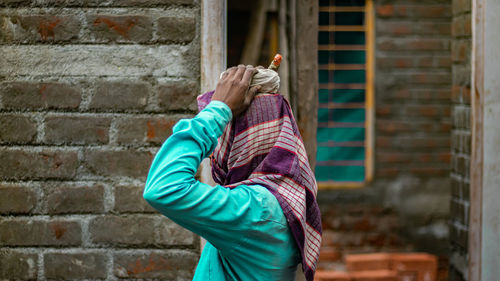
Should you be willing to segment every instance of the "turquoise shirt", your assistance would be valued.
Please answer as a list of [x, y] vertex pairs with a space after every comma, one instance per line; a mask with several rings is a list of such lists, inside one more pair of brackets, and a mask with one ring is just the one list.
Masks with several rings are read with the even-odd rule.
[[216, 146], [218, 138], [232, 117], [231, 111], [227, 105], [218, 101], [213, 101], [194, 118], [181, 120], [173, 127], [173, 133], [165, 142], [155, 157], [149, 172], [143, 196], [152, 206], [178, 224], [205, 238], [207, 242], [200, 258], [193, 280], [207, 281], [212, 280], [295, 280], [295, 272], [300, 259], [300, 254], [281, 208], [277, 200], [265, 187], [258, 185], [241, 185], [231, 189], [218, 185], [214, 187], [197, 181], [194, 177], [202, 159], [210, 155]]

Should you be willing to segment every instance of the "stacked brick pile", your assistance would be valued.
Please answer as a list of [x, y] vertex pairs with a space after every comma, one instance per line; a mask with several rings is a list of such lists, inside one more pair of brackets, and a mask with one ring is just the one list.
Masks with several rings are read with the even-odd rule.
[[347, 272], [319, 270], [316, 274], [315, 281], [435, 281], [437, 277], [437, 265], [438, 267], [437, 257], [427, 254], [410, 253], [406, 254], [396, 254], [381, 253], [377, 254], [369, 254], [347, 255], [346, 260]]
[[338, 205], [336, 209], [332, 208], [323, 213], [323, 236], [320, 254], [319, 269], [338, 269], [344, 267], [344, 260], [349, 253], [361, 252], [391, 252], [412, 250], [412, 246], [398, 235], [401, 227], [400, 220], [395, 212], [374, 205], [370, 206], [368, 205], [346, 206]]
[[191, 0], [32, 1], [24, 0], [7, 0], [0, 3], [0, 255], [0, 279], [82, 279], [153, 278], [191, 280], [200, 247], [195, 236], [152, 210], [142, 199], [142, 189], [152, 157], [169, 134], [175, 121], [195, 112], [194, 96], [198, 93], [199, 77], [199, 5]]

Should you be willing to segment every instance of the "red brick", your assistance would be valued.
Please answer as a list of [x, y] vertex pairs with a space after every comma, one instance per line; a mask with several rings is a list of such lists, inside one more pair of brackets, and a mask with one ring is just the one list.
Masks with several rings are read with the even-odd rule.
[[424, 35], [450, 35], [451, 33], [451, 27], [450, 23], [446, 22], [439, 22], [431, 20], [432, 21], [414, 23], [413, 27], [413, 31], [415, 34]]
[[413, 29], [412, 25], [415, 23], [409, 22], [400, 22], [384, 21], [380, 21], [378, 22], [377, 23], [377, 34], [392, 35], [396, 36], [407, 35], [411, 34]]
[[427, 254], [410, 254], [392, 254], [393, 264], [393, 269], [397, 271], [399, 276], [403, 279], [413, 277], [417, 281], [435, 280], [437, 271], [437, 259], [435, 256]]
[[44, 254], [44, 267], [45, 277], [58, 280], [67, 279], [81, 279], [98, 278], [105, 279], [107, 276], [107, 257], [105, 253], [88, 252], [82, 253], [72, 253], [50, 252]]
[[424, 153], [418, 152], [420, 153], [414, 153], [413, 157], [412, 157], [415, 162], [422, 163], [422, 162], [426, 163], [433, 162], [433, 154], [429, 153]]
[[410, 163], [412, 160], [411, 154], [407, 153], [393, 152], [385, 152], [381, 151], [376, 153], [376, 161], [380, 163]]
[[451, 63], [451, 60], [449, 56], [448, 56], [426, 55], [428, 56], [421, 56], [415, 57], [415, 62], [414, 66], [416, 67], [425, 68], [446, 68], [450, 67]]
[[315, 281], [352, 281], [351, 274], [346, 272], [337, 271], [333, 271], [317, 270], [315, 276]]
[[145, 16], [127, 15], [91, 15], [87, 17], [87, 23], [92, 33], [99, 42], [111, 42], [115, 41], [120, 42], [134, 42], [141, 43], [148, 42], [152, 37], [152, 29], [153, 25], [151, 19]]
[[109, 140], [109, 131], [111, 120], [111, 118], [96, 116], [68, 115], [48, 115], [45, 119], [45, 131], [44, 142], [52, 144], [63, 144], [67, 143], [72, 144], [106, 144]]
[[354, 272], [350, 273], [351, 277], [352, 277], [352, 281], [399, 281], [397, 272], [390, 270], [375, 270], [373, 271], [368, 271]]
[[363, 244], [364, 245], [373, 247], [376, 249], [381, 249], [386, 243], [387, 238], [386, 234], [382, 233], [368, 233], [364, 239]]
[[114, 254], [114, 265], [113, 272], [116, 277], [123, 278], [154, 278], [170, 280], [188, 280], [192, 279], [198, 259], [198, 255], [192, 252], [183, 250], [144, 251], [135, 251], [119, 252]]
[[[334, 242], [334, 246], [342, 249], [357, 248], [361, 247], [362, 245], [364, 248], [364, 238], [366, 234], [363, 232], [358, 232], [352, 231], [353, 227], [348, 223], [344, 223], [344, 225], [340, 230], [339, 232], [336, 232], [336, 234]], [[350, 231], [345, 231], [348, 230]]]
[[367, 254], [347, 255], [345, 258], [346, 263], [346, 267], [349, 272], [360, 271], [388, 270], [392, 269], [391, 268], [391, 255], [384, 253], [379, 253], [375, 254]]
[[70, 109], [76, 109], [79, 107], [81, 100], [81, 89], [76, 86], [53, 82], [41, 82], [17, 81], [15, 82], [5, 82], [0, 85], [0, 95], [4, 108], [11, 109], [18, 109], [22, 110], [31, 109], [55, 109], [59, 108]]
[[387, 119], [382, 119], [378, 118], [376, 121], [376, 126], [377, 132], [386, 135], [391, 135], [395, 133], [399, 133], [410, 132], [413, 130], [413, 123], [408, 121], [403, 121]]
[[196, 21], [194, 17], [190, 16], [184, 17], [162, 17], [158, 19], [158, 33], [159, 39], [163, 41], [176, 42], [189, 42], [193, 40], [195, 36], [196, 26]]
[[38, 255], [35, 253], [27, 253], [23, 251], [19, 251], [14, 249], [2, 249], [0, 252], [0, 278], [7, 280], [14, 280], [12, 279], [21, 280], [33, 280], [37, 279], [38, 271]]
[[400, 4], [396, 5], [387, 4], [383, 5], [376, 6], [377, 16], [385, 18], [389, 17], [394, 18], [419, 18], [417, 19], [426, 18], [445, 18], [451, 16], [451, 9], [450, 5], [438, 5], [440, 4], [432, 5], [423, 4], [415, 5], [408, 5]]
[[31, 187], [19, 184], [0, 184], [0, 194], [3, 194], [0, 197], [0, 214], [11, 214], [30, 213], [36, 205], [37, 201], [37, 195], [34, 187]]
[[148, 99], [150, 88], [149, 84], [145, 82], [135, 81], [134, 82], [128, 81], [99, 81], [96, 86], [96, 92], [91, 101], [89, 107], [92, 109], [116, 111], [131, 110], [142, 110], [146, 107]]
[[149, 152], [130, 149], [126, 150], [113, 151], [105, 150], [87, 150], [85, 153], [85, 163], [92, 173], [103, 176], [112, 177], [121, 177], [144, 178], [146, 177], [151, 163], [153, 159], [153, 155]]
[[0, 245], [11, 246], [76, 246], [81, 244], [81, 230], [80, 223], [76, 221], [56, 219], [51, 220], [37, 219], [36, 218], [24, 219], [5, 218], [0, 220]]
[[69, 151], [61, 149], [45, 149], [39, 152], [33, 152], [25, 150], [8, 148], [2, 148], [0, 151], [0, 178], [5, 179], [56, 179], [68, 179], [73, 178], [79, 165], [76, 151]]
[[450, 42], [448, 39], [438, 38], [420, 38], [416, 39], [410, 38], [392, 38], [382, 37], [377, 40], [377, 48], [382, 51], [398, 51], [396, 50], [405, 51], [444, 51], [449, 50], [450, 46]]
[[361, 217], [363, 218], [358, 218], [351, 222], [352, 226], [352, 229], [355, 231], [368, 232], [373, 230], [376, 228], [376, 224], [372, 220], [367, 217]]
[[[77, 38], [80, 32], [81, 24], [76, 16], [66, 15], [53, 15], [7, 15], [3, 17], [0, 17], [0, 21], [5, 22], [0, 29], [4, 32], [0, 32], [0, 42], [16, 43], [39, 42], [63, 42], [72, 40]], [[9, 28], [14, 25], [17, 28]]]
[[392, 114], [393, 112], [392, 106], [386, 105], [377, 105], [376, 110], [376, 115], [382, 117], [387, 116]]
[[91, 219], [89, 223], [89, 232], [92, 243], [103, 246], [149, 246], [155, 244], [155, 221], [153, 217], [141, 215], [130, 215], [122, 216], [109, 215], [105, 216], [99, 216]]
[[395, 90], [393, 94], [393, 97], [397, 99], [401, 99], [405, 100], [411, 97], [411, 92], [406, 88], [402, 88]]
[[437, 161], [445, 163], [450, 163], [451, 157], [451, 153], [449, 152], [443, 152], [436, 154]]
[[452, 46], [451, 53], [453, 61], [453, 62], [458, 63], [468, 63], [468, 58], [470, 57], [471, 47], [471, 42], [470, 38], [465, 40], [454, 40]]
[[472, 1], [466, 0], [453, 0], [453, 15], [459, 15], [457, 14], [467, 13], [471, 12], [472, 8]]
[[449, 175], [450, 169], [449, 171], [449, 167], [445, 166], [447, 167], [414, 167], [410, 168], [410, 172], [418, 176], [445, 176]]
[[431, 101], [435, 101], [440, 103], [445, 102], [449, 102], [451, 96], [450, 89], [447, 87], [443, 88], [443, 86], [435, 85], [434, 84], [432, 89], [412, 89], [410, 90], [412, 99], [414, 99], [417, 101], [424, 101], [422, 100]]
[[322, 247], [320, 251], [319, 261], [340, 261], [342, 253], [337, 249], [332, 247]]
[[394, 73], [393, 75], [397, 81], [395, 84], [406, 84], [408, 83], [421, 85], [425, 84], [429, 85], [450, 84], [451, 82], [451, 76], [449, 72], [419, 72], [415, 73]]
[[0, 124], [2, 124], [0, 127], [0, 143], [28, 143], [33, 142], [37, 134], [37, 123], [34, 119], [27, 116], [22, 115], [18, 114], [0, 114]]
[[451, 16], [451, 6], [449, 5], [414, 5], [416, 6], [411, 6], [406, 9], [408, 12], [410, 17], [411, 16], [417, 18], [446, 18]]
[[392, 142], [391, 138], [386, 136], [382, 136], [378, 135], [376, 138], [376, 147], [379, 148], [391, 147], [392, 146]]
[[405, 113], [409, 116], [413, 116], [430, 117], [430, 118], [434, 117], [449, 116], [449, 107], [445, 105], [435, 104], [425, 104], [421, 105], [412, 105], [406, 106], [405, 111]]
[[420, 137], [401, 137], [395, 140], [393, 143], [395, 147], [416, 148], [450, 148], [450, 142], [449, 137], [437, 137], [429, 136], [424, 138]]
[[384, 21], [381, 20], [377, 22], [377, 35], [390, 35], [394, 36], [415, 35], [448, 35], [451, 33], [451, 29], [450, 24], [446, 22], [424, 21], [393, 21], [392, 19]]
[[394, 16], [394, 6], [389, 4], [385, 4], [387, 5], [381, 5], [376, 7], [376, 11], [378, 16], [383, 17], [389, 17]]
[[376, 170], [376, 176], [381, 177], [394, 177], [398, 176], [401, 171], [401, 169], [392, 167], [377, 167]]
[[181, 110], [185, 111], [187, 110], [194, 111], [197, 109], [196, 102], [196, 96], [198, 92], [197, 82], [186, 80], [181, 80], [179, 81], [172, 81], [161, 84], [158, 88], [158, 93], [159, 107], [163, 110]]
[[[327, 222], [328, 218], [324, 218], [326, 219], [322, 221], [324, 228], [322, 235], [321, 248], [326, 247], [326, 248], [335, 246], [336, 244], [335, 240], [336, 238], [336, 232], [332, 231], [334, 230], [338, 230], [340, 225], [340, 223], [336, 224], [337, 223], [329, 223]], [[331, 218], [332, 220], [335, 218]], [[340, 219], [341, 218], [337, 219], [340, 220]]]
[[104, 187], [101, 185], [77, 186], [70, 186], [65, 184], [47, 188], [46, 193], [47, 212], [51, 214], [78, 213], [100, 213], [104, 211]]
[[392, 57], [378, 57], [377, 60], [377, 67], [386, 69], [387, 68], [393, 69], [394, 68], [407, 68], [414, 67], [415, 65], [414, 61], [414, 57], [396, 57], [390, 56]]
[[423, 56], [410, 56], [412, 57], [404, 56], [377, 57], [377, 67], [382, 69], [407, 68], [416, 68], [414, 67], [423, 68], [448, 68], [451, 64], [451, 60], [447, 55], [446, 57], [433, 55], [425, 55]]
[[453, 18], [451, 31], [452, 29], [452, 35], [455, 37], [466, 37], [464, 36], [470, 37], [471, 35], [471, 14], [468, 14], [459, 16]]

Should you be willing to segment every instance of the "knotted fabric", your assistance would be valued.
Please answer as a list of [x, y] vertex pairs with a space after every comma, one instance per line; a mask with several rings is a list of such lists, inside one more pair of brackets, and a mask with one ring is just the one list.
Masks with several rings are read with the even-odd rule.
[[[303, 271], [308, 281], [313, 281], [318, 259], [321, 241], [321, 219], [318, 205], [316, 201], [317, 187], [314, 175], [309, 165], [303, 142], [289, 105], [284, 97], [276, 93], [263, 93], [256, 96], [246, 112], [234, 118], [226, 127], [211, 157], [212, 175], [215, 182], [229, 188], [233, 188], [239, 185], [260, 185], [266, 187], [277, 199], [283, 211], [301, 254]], [[210, 102], [214, 91], [198, 96], [198, 106], [200, 111]]]

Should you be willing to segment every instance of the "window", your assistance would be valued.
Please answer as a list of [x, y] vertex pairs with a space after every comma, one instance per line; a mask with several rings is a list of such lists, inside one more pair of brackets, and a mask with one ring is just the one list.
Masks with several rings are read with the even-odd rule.
[[372, 0], [320, 0], [319, 9], [318, 50], [319, 105], [318, 112], [316, 177], [320, 188], [351, 187], [359, 187], [371, 180], [373, 171], [373, 44], [373, 5]]

